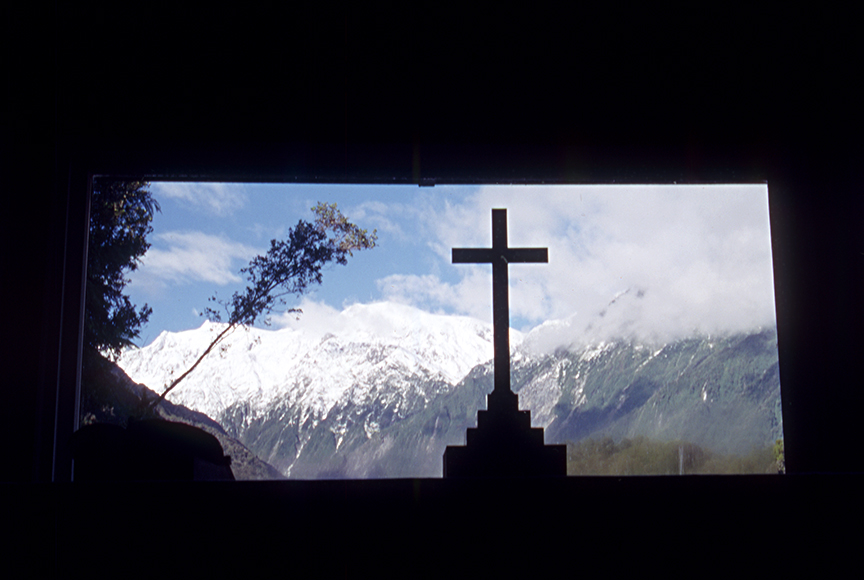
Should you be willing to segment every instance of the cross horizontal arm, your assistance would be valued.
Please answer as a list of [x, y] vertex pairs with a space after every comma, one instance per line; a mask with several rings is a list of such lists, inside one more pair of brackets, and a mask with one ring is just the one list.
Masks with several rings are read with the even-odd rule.
[[506, 259], [509, 263], [520, 262], [525, 262], [548, 263], [548, 248], [509, 248], [503, 253]]
[[452, 263], [491, 263], [497, 258], [503, 256], [508, 263], [513, 263], [517, 262], [524, 263], [532, 262], [541, 263], [548, 263], [548, 248], [509, 248], [502, 250], [491, 248], [452, 248]]
[[452, 263], [491, 263], [494, 258], [493, 250], [490, 248], [452, 248]]

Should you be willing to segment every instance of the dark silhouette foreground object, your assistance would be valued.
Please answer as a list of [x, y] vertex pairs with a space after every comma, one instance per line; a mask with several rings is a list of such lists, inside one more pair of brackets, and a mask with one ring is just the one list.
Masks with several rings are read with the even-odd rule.
[[566, 476], [566, 445], [544, 445], [544, 433], [542, 428], [532, 428], [530, 424], [530, 412], [518, 410], [518, 398], [510, 388], [509, 300], [508, 263], [548, 263], [548, 250], [544, 248], [509, 248], [507, 244], [507, 220], [506, 209], [492, 209], [492, 248], [453, 248], [452, 263], [491, 263], [493, 267], [494, 385], [494, 390], [487, 398], [487, 410], [479, 410], [477, 427], [467, 429], [465, 446], [448, 446], [444, 455], [444, 477], [507, 477]]
[[186, 424], [156, 419], [131, 421], [126, 429], [116, 425], [97, 423], [83, 427], [73, 434], [72, 445], [75, 464], [74, 479], [80, 481], [190, 480], [235, 480], [230, 467], [231, 457], [225, 456], [222, 447], [214, 436], [201, 429]]

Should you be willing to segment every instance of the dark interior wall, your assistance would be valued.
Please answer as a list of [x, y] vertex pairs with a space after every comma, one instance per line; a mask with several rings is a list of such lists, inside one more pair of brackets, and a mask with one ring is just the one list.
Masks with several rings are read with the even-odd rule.
[[[811, 547], [803, 532], [814, 518], [822, 535], [836, 523], [835, 514], [861, 514], [850, 472], [861, 472], [856, 429], [862, 398], [860, 368], [864, 251], [857, 36], [850, 15], [788, 7], [782, 13], [751, 8], [736, 12], [724, 4], [669, 11], [579, 8], [563, 14], [498, 6], [492, 11], [446, 12], [413, 7], [399, 12], [294, 6], [256, 10], [235, 3], [89, 3], [51, 7], [8, 8], [9, 98], [3, 134], [3, 318], [4, 474], [4, 492], [20, 530], [21, 554], [52, 570], [74, 568], [81, 551], [101, 541], [123, 570], [141, 557], [131, 546], [152, 540], [154, 528], [136, 527], [147, 493], [158, 506], [185, 500], [198, 524], [170, 532], [169, 542], [213, 553], [204, 536], [219, 526], [232, 530], [263, 525], [265, 512], [286, 522], [301, 516], [312, 528], [294, 527], [262, 544], [274, 553], [300, 537], [315, 556], [326, 558], [333, 527], [324, 518], [358, 517], [376, 522], [353, 548], [369, 570], [376, 569], [381, 537], [421, 557], [460, 545], [463, 554], [499, 547], [488, 529], [531, 540], [523, 528], [555, 529], [561, 522], [595, 522], [553, 544], [556, 559], [576, 542], [615, 555], [616, 542], [580, 543], [597, 532], [610, 539], [649, 520], [677, 523], [676, 540], [695, 552], [706, 537], [736, 551], [735, 537], [754, 547], [777, 531], [770, 549]], [[770, 196], [780, 357], [788, 467], [792, 473], [832, 472], [841, 476], [735, 480], [678, 484], [655, 480], [570, 482], [554, 488], [515, 489], [504, 481], [460, 491], [440, 482], [272, 487], [193, 490], [167, 484], [154, 490], [33, 485], [50, 481], [54, 436], [58, 381], [67, 399], [74, 370], [80, 266], [83, 199], [89, 172], [181, 178], [311, 180], [639, 182], [768, 180]], [[539, 498], [543, 512], [524, 511], [514, 520], [506, 517], [514, 499]], [[679, 544], [656, 539], [648, 555], [683, 553]], [[343, 550], [337, 562], [340, 574], [360, 562]], [[726, 536], [723, 525], [743, 524], [744, 536]], [[261, 547], [254, 533], [240, 543], [250, 553]], [[483, 543], [464, 531], [473, 526], [483, 530]], [[827, 534], [842, 554], [841, 532]], [[102, 523], [124, 521], [120, 535]], [[213, 500], [229, 506], [229, 513], [213, 509]], [[443, 555], [437, 567], [451, 569]]]
[[455, 181], [769, 181], [788, 467], [796, 472], [861, 470], [855, 462], [855, 426], [861, 399], [859, 367], [863, 254], [859, 96], [855, 68], [857, 43], [843, 15], [799, 10], [733, 12], [722, 6], [667, 13], [582, 9], [561, 13], [509, 9], [452, 13], [416, 8], [403, 12], [296, 7], [265, 9], [149, 3], [136, 8], [88, 3], [12, 15], [13, 87], [5, 149], [4, 194], [22, 209], [5, 213], [4, 303], [13, 305], [6, 338], [14, 370], [4, 379], [15, 426], [7, 481], [46, 480], [46, 453], [51, 453], [57, 373], [63, 371], [62, 333], [78, 280], [72, 275], [80, 248], [63, 245], [69, 230], [67, 198], [79, 214], [88, 172], [217, 179]]

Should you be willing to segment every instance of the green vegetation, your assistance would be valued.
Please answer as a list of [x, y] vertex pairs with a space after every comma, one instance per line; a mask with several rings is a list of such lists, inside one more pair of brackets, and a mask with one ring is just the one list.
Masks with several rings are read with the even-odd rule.
[[778, 472], [782, 473], [786, 473], [785, 462], [785, 447], [783, 439], [777, 439], [774, 444], [772, 449], [775, 462]]
[[604, 475], [617, 476], [640, 475], [745, 474], [777, 473], [779, 469], [774, 448], [770, 446], [755, 450], [744, 456], [716, 454], [695, 444], [682, 441], [657, 441], [644, 438], [625, 439], [616, 444], [610, 436], [598, 440], [589, 439], [567, 444], [567, 475]]

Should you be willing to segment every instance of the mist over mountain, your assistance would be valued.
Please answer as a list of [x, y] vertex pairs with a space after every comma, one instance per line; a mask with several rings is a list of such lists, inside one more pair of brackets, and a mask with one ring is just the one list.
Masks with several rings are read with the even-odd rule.
[[[476, 415], [492, 388], [492, 326], [471, 318], [430, 314], [398, 303], [353, 305], [337, 315], [330, 332], [299, 327], [278, 330], [238, 329], [169, 396], [170, 401], [211, 416], [231, 435], [284, 475], [299, 478], [441, 477], [444, 447], [464, 443], [465, 429], [476, 424]], [[617, 439], [642, 435], [665, 440], [684, 439], [721, 452], [744, 453], [782, 436], [776, 338], [773, 330], [718, 336], [697, 335], [667, 343], [647, 342], [634, 338], [586, 343], [584, 328], [566, 320], [548, 323], [526, 335], [511, 330], [512, 384], [523, 409], [531, 410], [533, 426], [545, 427], [547, 444], [607, 435]], [[163, 334], [145, 348], [125, 352], [119, 364], [133, 380], [158, 391], [175, 376], [187, 369], [218, 331], [219, 324], [206, 323], [196, 330]]]

